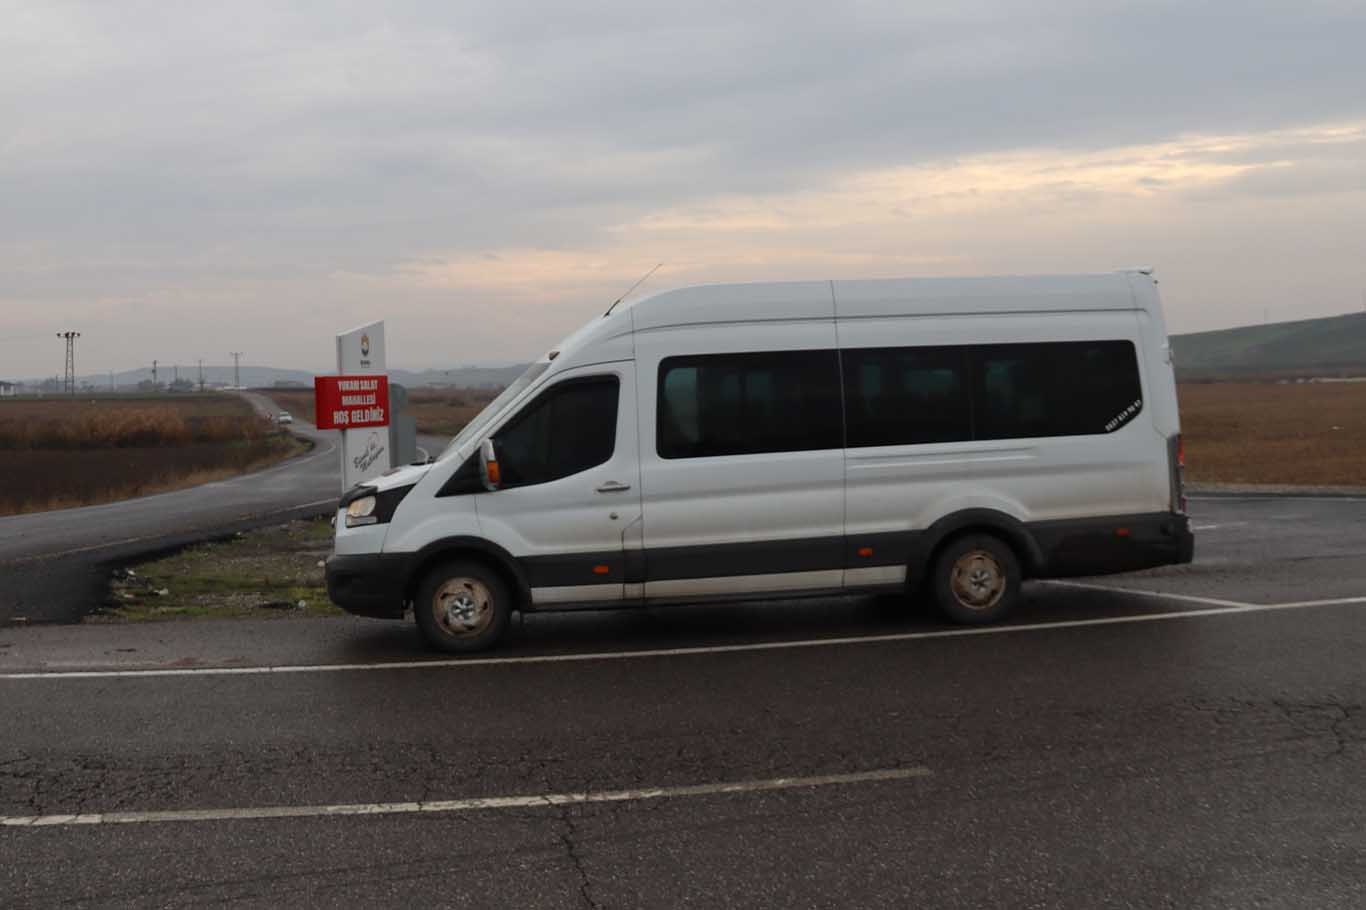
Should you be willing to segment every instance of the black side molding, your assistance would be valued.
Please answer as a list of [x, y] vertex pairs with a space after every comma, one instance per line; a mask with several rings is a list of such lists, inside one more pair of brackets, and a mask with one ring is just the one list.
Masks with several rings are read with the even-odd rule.
[[405, 600], [411, 599], [423, 573], [437, 561], [472, 553], [489, 560], [502, 570], [513, 583], [520, 603], [530, 603], [530, 585], [527, 573], [521, 562], [515, 558], [504, 548], [483, 538], [471, 536], [454, 536], [433, 541], [412, 554], [404, 554], [406, 561], [402, 584]]

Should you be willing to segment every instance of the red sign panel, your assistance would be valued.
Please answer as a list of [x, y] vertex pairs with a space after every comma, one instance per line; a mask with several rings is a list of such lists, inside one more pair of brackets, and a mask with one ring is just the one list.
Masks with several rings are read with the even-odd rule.
[[320, 429], [343, 429], [384, 426], [389, 425], [389, 400], [388, 379], [386, 375], [315, 376], [315, 412], [316, 426]]

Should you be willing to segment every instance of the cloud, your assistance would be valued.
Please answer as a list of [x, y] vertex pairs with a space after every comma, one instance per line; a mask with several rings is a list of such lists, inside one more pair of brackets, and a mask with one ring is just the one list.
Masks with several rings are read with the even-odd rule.
[[[1352, 186], [1335, 180], [1345, 163], [1360, 162], [1366, 147], [1366, 123], [1351, 123], [1257, 133], [1181, 136], [1159, 143], [1081, 152], [1050, 148], [1028, 149], [846, 173], [815, 187], [761, 194], [722, 194], [641, 214], [572, 249], [506, 248], [474, 255], [460, 251], [433, 255], [396, 271], [396, 282], [471, 292], [512, 293], [531, 298], [550, 289], [567, 297], [588, 289], [600, 291], [655, 257], [667, 262], [659, 278], [680, 282], [728, 277], [816, 277], [925, 272], [955, 273], [990, 266], [994, 259], [981, 241], [1009, 242], [1023, 224], [1051, 223], [1052, 238], [1084, 226], [1085, 231], [1116, 242], [1146, 221], [1169, 218], [1172, 208], [1259, 191], [1285, 183], [1287, 192], [1341, 191]], [[1105, 268], [1107, 263], [1077, 262], [1078, 267]], [[1040, 236], [1031, 246], [1041, 248], [1049, 239]]]
[[[1202, 307], [1171, 322], [1201, 327], [1238, 320], [1242, 307], [1268, 304], [1255, 283], [1220, 303], [1228, 282], [1213, 265], [1260, 241], [1243, 237], [1250, 199], [1262, 234], [1285, 247], [1362, 216], [1359, 173], [1366, 8], [1355, 2], [1151, 4], [1054, 0], [1020, 6], [986, 2], [694, 3], [666, 8], [630, 3], [425, 2], [296, 4], [0, 3], [0, 118], [0, 330], [91, 319], [111, 360], [187, 357], [248, 325], [280, 361], [325, 366], [328, 333], [374, 313], [389, 316], [395, 356], [413, 364], [524, 357], [603, 306], [658, 260], [667, 263], [650, 285], [698, 280], [1086, 267], [1161, 258], [1172, 261]], [[1329, 238], [1297, 265], [1319, 296], [1296, 305], [1327, 310], [1359, 281]], [[48, 355], [21, 349], [4, 369], [46, 373]], [[173, 311], [182, 331], [165, 331], [148, 320]]]

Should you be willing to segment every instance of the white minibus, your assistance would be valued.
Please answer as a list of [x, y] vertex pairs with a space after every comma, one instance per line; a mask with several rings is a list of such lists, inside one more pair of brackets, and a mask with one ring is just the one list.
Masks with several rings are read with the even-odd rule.
[[325, 566], [330, 597], [352, 613], [398, 619], [411, 607], [424, 638], [433, 648], [461, 653], [491, 646], [515, 612], [874, 592], [927, 596], [955, 623], [993, 622], [1019, 603], [1024, 579], [1120, 572], [1191, 561], [1194, 547], [1182, 489], [1182, 450], [1171, 351], [1151, 269], [1091, 275], [792, 282], [689, 287], [657, 294], [594, 319], [528, 368], [429, 463], [400, 468], [345, 493], [336, 518], [335, 551]]

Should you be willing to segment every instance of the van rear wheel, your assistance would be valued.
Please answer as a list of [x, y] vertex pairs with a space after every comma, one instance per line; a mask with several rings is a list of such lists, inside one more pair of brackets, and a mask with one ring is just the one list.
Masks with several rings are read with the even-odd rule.
[[951, 541], [938, 555], [934, 565], [933, 588], [936, 605], [945, 616], [956, 623], [978, 625], [997, 621], [1013, 610], [1021, 596], [1021, 572], [1018, 559], [1010, 546], [998, 538], [988, 534], [969, 534]]
[[418, 589], [414, 604], [414, 611], [418, 627], [426, 643], [434, 649], [450, 653], [466, 653], [483, 650], [494, 645], [505, 633], [511, 614], [511, 600], [505, 584], [497, 573], [475, 561], [456, 561], [438, 566], [426, 575]]

